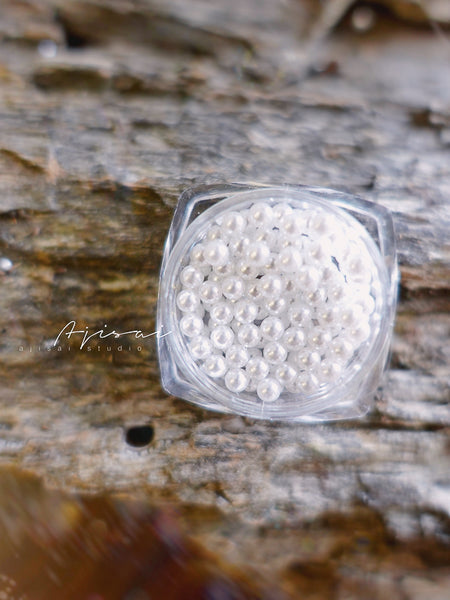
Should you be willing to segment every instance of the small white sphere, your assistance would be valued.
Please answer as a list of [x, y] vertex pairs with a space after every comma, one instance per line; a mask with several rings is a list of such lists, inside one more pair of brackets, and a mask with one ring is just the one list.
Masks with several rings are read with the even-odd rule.
[[219, 226], [217, 225], [213, 225], [207, 230], [206, 235], [205, 237], [207, 241], [211, 241], [221, 239], [221, 230]]
[[316, 373], [320, 383], [336, 382], [339, 378], [342, 372], [342, 367], [339, 363], [330, 361], [325, 359], [321, 363]]
[[229, 211], [222, 218], [220, 227], [224, 235], [229, 237], [242, 234], [245, 229], [247, 223], [246, 219], [242, 213], [237, 211]]
[[250, 240], [248, 236], [243, 237], [239, 235], [238, 237], [234, 237], [230, 239], [228, 246], [230, 253], [236, 258], [241, 258], [245, 256], [247, 252], [248, 248], [250, 244]]
[[233, 318], [233, 311], [231, 307], [228, 302], [224, 301], [219, 301], [211, 307], [210, 312], [210, 317], [213, 322], [220, 325], [225, 325], [231, 322]]
[[329, 331], [335, 331], [335, 329], [339, 329], [343, 324], [340, 311], [335, 307], [326, 305], [320, 305], [319, 309], [316, 313], [316, 317], [318, 322], [320, 326]]
[[280, 316], [286, 314], [288, 304], [286, 299], [283, 296], [278, 298], [269, 299], [263, 304], [263, 308], [267, 311], [269, 315], [276, 316]]
[[350, 327], [357, 326], [364, 318], [363, 314], [363, 310], [361, 306], [357, 304], [353, 304], [345, 307], [338, 312], [339, 319], [343, 327]]
[[234, 339], [234, 332], [229, 326], [225, 325], [219, 325], [212, 329], [210, 336], [211, 341], [214, 347], [221, 350], [225, 350], [230, 347], [233, 343]]
[[252, 380], [257, 381], [261, 379], [266, 377], [269, 373], [270, 369], [268, 362], [260, 356], [258, 357], [250, 358], [246, 365], [246, 371]]
[[289, 327], [285, 332], [283, 336], [282, 341], [283, 345], [290, 351], [298, 351], [305, 347], [305, 341], [306, 337], [304, 332], [302, 328], [296, 327]]
[[244, 294], [246, 288], [243, 280], [236, 276], [229, 276], [224, 279], [222, 283], [222, 292], [224, 296], [230, 300], [237, 300], [241, 298]]
[[231, 367], [238, 368], [243, 367], [249, 362], [250, 356], [248, 349], [243, 346], [238, 344], [234, 344], [229, 347], [226, 351], [226, 359], [228, 363]]
[[297, 370], [290, 364], [286, 362], [276, 366], [274, 373], [275, 378], [280, 382], [283, 386], [288, 385], [296, 379], [297, 375]]
[[256, 202], [250, 207], [248, 215], [248, 223], [258, 227], [271, 228], [273, 224], [273, 211], [270, 205], [266, 203], [262, 202]]
[[283, 290], [283, 281], [281, 277], [277, 275], [272, 273], [268, 273], [262, 277], [259, 281], [259, 287], [262, 295], [268, 298], [278, 298], [282, 294]]
[[212, 344], [209, 338], [205, 336], [201, 335], [196, 337], [192, 338], [188, 346], [189, 351], [191, 355], [194, 360], [201, 360], [205, 359], [211, 355], [213, 350]]
[[318, 327], [314, 327], [309, 333], [308, 338], [308, 342], [310, 346], [316, 350], [320, 350], [329, 348], [332, 341], [332, 335], [325, 329]]
[[276, 260], [276, 266], [279, 273], [294, 273], [298, 271], [302, 265], [303, 262], [301, 252], [296, 248], [291, 246], [287, 246], [281, 250]]
[[268, 377], [258, 382], [257, 387], [257, 394], [261, 401], [270, 403], [276, 401], [279, 397], [283, 389], [281, 383], [274, 378]]
[[192, 249], [190, 253], [190, 262], [192, 266], [200, 267], [204, 266], [208, 264], [206, 261], [204, 254], [205, 244], [201, 243], [197, 243]]
[[188, 337], [195, 337], [199, 335], [203, 332], [204, 327], [204, 323], [202, 318], [195, 314], [185, 314], [180, 321], [180, 329], [183, 334]]
[[217, 354], [212, 354], [206, 358], [203, 364], [203, 368], [207, 375], [212, 378], [216, 378], [223, 377], [227, 370], [227, 366], [225, 358], [221, 355]]
[[278, 342], [269, 342], [263, 349], [263, 355], [266, 361], [270, 364], [279, 364], [285, 361], [287, 357], [287, 350], [283, 345]]
[[332, 358], [334, 362], [338, 362], [341, 364], [345, 364], [352, 356], [354, 352], [354, 346], [349, 341], [345, 339], [341, 339], [341, 336], [340, 336], [332, 342], [331, 347], [331, 353], [327, 354]]
[[259, 268], [251, 264], [245, 259], [242, 260], [238, 260], [235, 268], [236, 274], [240, 277], [245, 280], [250, 280], [255, 279], [259, 272]]
[[258, 345], [260, 341], [260, 333], [259, 328], [255, 325], [251, 323], [247, 323], [242, 325], [239, 329], [237, 334], [238, 340], [240, 344], [246, 347], [254, 347]]
[[243, 369], [233, 368], [228, 371], [225, 376], [225, 384], [228, 390], [234, 393], [239, 393], [245, 390], [249, 382], [249, 379], [246, 373]]
[[289, 274], [283, 274], [284, 295], [290, 297], [295, 296], [299, 293], [298, 286], [298, 279], [295, 275]]
[[280, 226], [280, 230], [287, 236], [291, 239], [299, 238], [306, 230], [306, 223], [301, 211], [295, 209], [293, 212], [285, 215], [281, 220]]
[[177, 297], [177, 305], [179, 309], [183, 312], [196, 312], [200, 307], [200, 300], [198, 296], [194, 291], [187, 289], [180, 291]]
[[257, 302], [263, 299], [264, 297], [260, 288], [259, 283], [260, 279], [255, 281], [251, 281], [247, 282], [246, 289], [246, 296], [251, 300], [255, 302]]
[[291, 206], [286, 202], [281, 202], [273, 206], [273, 215], [275, 222], [276, 223], [285, 217], [291, 214], [292, 214], [293, 210]]
[[236, 320], [241, 323], [252, 323], [258, 316], [259, 309], [257, 304], [251, 301], [243, 299], [236, 302], [234, 306], [234, 315]]
[[264, 242], [260, 241], [251, 241], [246, 249], [245, 254], [248, 264], [255, 267], [259, 267], [263, 266], [269, 262], [270, 258], [270, 249], [268, 245]]
[[205, 245], [203, 252], [204, 257], [206, 262], [212, 266], [220, 266], [224, 265], [228, 262], [229, 258], [229, 251], [227, 246], [221, 239], [217, 239], [207, 242]]
[[222, 297], [221, 288], [218, 283], [211, 281], [207, 280], [200, 285], [199, 294], [200, 300], [206, 305], [210, 305], [219, 301]]
[[320, 353], [313, 351], [302, 350], [302, 351], [295, 353], [290, 354], [289, 357], [292, 362], [296, 366], [301, 370], [308, 370], [312, 368], [316, 367], [320, 364], [321, 360]]
[[292, 325], [296, 327], [300, 327], [307, 328], [312, 325], [312, 314], [311, 310], [308, 306], [303, 303], [295, 302], [290, 307], [288, 310], [288, 317]]
[[303, 291], [310, 292], [315, 292], [318, 288], [321, 279], [320, 272], [315, 268], [311, 266], [305, 266], [300, 269], [298, 274], [297, 287]]
[[275, 341], [280, 339], [283, 334], [285, 330], [283, 323], [279, 318], [271, 316], [265, 318], [262, 322], [260, 326], [260, 330], [263, 338], [271, 341]]
[[187, 288], [196, 288], [200, 286], [204, 280], [204, 276], [202, 272], [198, 269], [191, 265], [187, 265], [189, 266], [184, 267], [180, 274], [180, 280], [183, 285]]
[[322, 238], [315, 241], [308, 245], [307, 250], [307, 256], [310, 261], [317, 262], [324, 266], [331, 262], [331, 258], [333, 253], [331, 243], [327, 238]]
[[286, 389], [290, 392], [296, 394], [308, 395], [313, 393], [317, 391], [320, 385], [320, 382], [314, 374], [310, 372], [304, 372], [299, 374], [297, 378], [293, 382], [286, 384]]
[[360, 344], [367, 340], [370, 336], [371, 332], [371, 327], [367, 321], [361, 321], [349, 330], [349, 337], [357, 343]]
[[218, 275], [222, 278], [226, 276], [232, 275], [234, 272], [234, 267], [232, 262], [228, 262], [223, 265], [214, 266], [213, 268], [213, 272]]

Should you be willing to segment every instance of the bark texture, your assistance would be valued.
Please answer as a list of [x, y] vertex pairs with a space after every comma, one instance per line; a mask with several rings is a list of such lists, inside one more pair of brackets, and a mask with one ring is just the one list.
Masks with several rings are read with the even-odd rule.
[[[110, 0], [2, 0], [0, 14], [0, 462], [33, 471], [53, 487], [92, 492], [136, 492], [158, 504], [175, 503], [181, 510], [188, 533], [229, 562], [250, 568], [299, 598], [441, 600], [450, 593], [449, 527], [450, 517], [449, 435], [450, 417], [450, 14], [447, 0], [370, 2], [294, 0]], [[65, 324], [75, 319], [78, 328], [153, 331], [159, 267], [164, 240], [178, 195], [186, 186], [230, 181], [321, 185], [355, 193], [391, 208], [394, 214], [402, 281], [391, 369], [371, 415], [362, 421], [317, 426], [265, 423], [205, 412], [166, 395], [161, 391], [153, 339], [140, 345], [131, 337], [108, 353], [103, 344], [92, 350], [48, 351], [49, 344]]]

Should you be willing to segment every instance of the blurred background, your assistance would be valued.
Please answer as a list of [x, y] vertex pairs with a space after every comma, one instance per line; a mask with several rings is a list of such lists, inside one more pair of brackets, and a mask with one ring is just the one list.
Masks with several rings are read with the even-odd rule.
[[[450, 2], [446, 0], [88, 0], [0, 0], [0, 593], [4, 598], [116, 600], [272, 598], [442, 600], [450, 596], [450, 431]], [[402, 280], [391, 366], [372, 413], [362, 421], [313, 426], [271, 423], [209, 413], [165, 395], [160, 386], [153, 336], [141, 341], [131, 334], [107, 344], [96, 335], [82, 348], [80, 335], [52, 344], [68, 322], [81, 331], [154, 331], [159, 264], [173, 209], [182, 190], [197, 184], [234, 182], [317, 184], [353, 193], [388, 207], [394, 215]]]

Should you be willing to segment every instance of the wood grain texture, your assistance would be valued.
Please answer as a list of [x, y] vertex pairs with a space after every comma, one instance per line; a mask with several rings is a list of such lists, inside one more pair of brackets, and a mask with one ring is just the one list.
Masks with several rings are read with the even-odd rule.
[[[0, 11], [0, 256], [12, 261], [0, 263], [0, 462], [33, 471], [54, 487], [93, 492], [136, 490], [157, 503], [175, 503], [183, 513], [189, 534], [230, 562], [252, 567], [299, 598], [385, 598], [414, 600], [444, 598], [450, 591], [449, 530], [450, 511], [449, 446], [450, 407], [450, 50], [447, 2], [422, 2], [425, 13], [402, 1], [372, 3], [374, 22], [364, 33], [354, 29], [354, 13], [362, 4], [343, 2], [339, 13], [310, 0], [185, 1], [179, 0], [3, 0]], [[159, 267], [164, 240], [179, 192], [189, 185], [230, 181], [322, 185], [358, 194], [393, 210], [402, 277], [401, 294], [391, 367], [372, 414], [362, 421], [316, 426], [268, 423], [208, 413], [162, 393], [152, 337], [140, 345], [133, 337], [111, 349], [48, 351], [50, 342], [67, 322], [75, 319], [80, 328], [153, 331]], [[153, 443], [139, 449], [127, 444], [125, 432], [131, 426], [150, 423], [154, 427]]]

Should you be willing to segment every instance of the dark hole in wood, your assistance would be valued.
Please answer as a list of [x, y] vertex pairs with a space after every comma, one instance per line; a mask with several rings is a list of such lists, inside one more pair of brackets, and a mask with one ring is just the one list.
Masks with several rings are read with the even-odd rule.
[[152, 425], [148, 424], [146, 425], [136, 426], [128, 428], [125, 435], [126, 443], [134, 447], [142, 447], [146, 446], [151, 443], [154, 438], [154, 429]]

